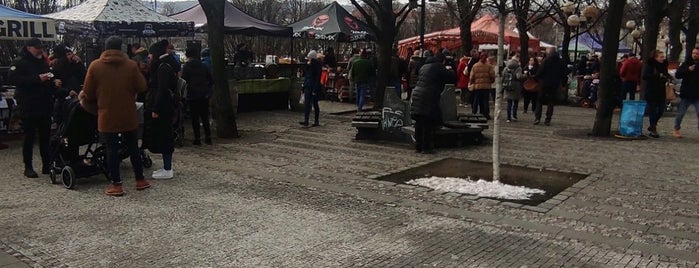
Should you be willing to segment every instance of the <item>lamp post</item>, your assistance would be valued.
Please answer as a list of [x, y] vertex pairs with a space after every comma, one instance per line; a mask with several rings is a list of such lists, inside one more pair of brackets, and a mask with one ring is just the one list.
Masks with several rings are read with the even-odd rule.
[[637, 52], [638, 42], [642, 35], [642, 31], [641, 30], [637, 28], [632, 31], [630, 35], [634, 40], [634, 45], [633, 50], [635, 54]]
[[[569, 1], [562, 3], [561, 10], [568, 16], [566, 21], [568, 26], [576, 28], [575, 37], [576, 37], [574, 55], [574, 62], [578, 62], [578, 45], [579, 41], [580, 27], [591, 20], [598, 15], [599, 9], [593, 6], [586, 6], [580, 12], [580, 2], [575, 3]], [[578, 13], [581, 15], [576, 15]]]

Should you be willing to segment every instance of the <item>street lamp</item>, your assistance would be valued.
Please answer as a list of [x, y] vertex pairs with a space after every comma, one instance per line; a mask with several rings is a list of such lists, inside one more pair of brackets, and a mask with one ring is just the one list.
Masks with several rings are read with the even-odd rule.
[[[561, 5], [561, 10], [568, 16], [566, 21], [569, 27], [575, 27], [576, 31], [575, 35], [576, 35], [575, 47], [574, 56], [574, 62], [578, 62], [578, 45], [580, 30], [580, 26], [590, 21], [599, 14], [599, 9], [594, 6], [586, 6], [580, 12], [580, 2], [576, 3], [567, 1]], [[579, 17], [576, 13], [580, 13]]]
[[633, 49], [634, 53], [636, 53], [638, 45], [638, 41], [641, 37], [642, 36], [642, 32], [639, 28], [635, 29], [630, 33], [631, 36], [634, 40], [634, 44]]
[[665, 43], [666, 51], [665, 49], [665, 54], [668, 54], [670, 46], [671, 46], [671, 41], [669, 36], [668, 36], [664, 38], [663, 41]]
[[[422, 53], [425, 48], [425, 43], [424, 38], [425, 34], [426, 10], [426, 0], [422, 0], [420, 4], [418, 6], [417, 1], [419, 0], [410, 0], [408, 5], [412, 8], [420, 7], [420, 30], [419, 34], [420, 50], [420, 54], [421, 58], [423, 53]], [[437, 0], [427, 0], [429, 2], [434, 2]]]

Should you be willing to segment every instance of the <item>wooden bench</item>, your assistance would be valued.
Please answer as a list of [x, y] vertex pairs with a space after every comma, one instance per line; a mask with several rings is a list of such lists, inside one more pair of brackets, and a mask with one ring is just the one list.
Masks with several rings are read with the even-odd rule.
[[364, 139], [371, 139], [376, 138], [381, 127], [382, 116], [381, 112], [375, 111], [365, 112], [357, 113], [353, 119], [352, 118], [351, 126], [357, 128], [358, 131], [355, 138], [359, 140]]

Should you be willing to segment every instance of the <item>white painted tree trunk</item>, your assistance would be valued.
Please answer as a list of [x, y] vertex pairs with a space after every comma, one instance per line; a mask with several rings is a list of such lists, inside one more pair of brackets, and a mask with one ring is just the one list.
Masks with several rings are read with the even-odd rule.
[[[506, 15], [501, 8], [501, 13], [499, 17], [498, 42], [497, 64], [496, 71], [496, 91], [494, 103], [493, 132], [493, 145], [492, 149], [493, 155], [492, 159], [493, 161], [493, 181], [500, 181], [500, 124], [501, 122], [500, 117], [501, 113], [502, 93], [503, 86], [501, 77], [500, 67], [503, 66], [505, 54], [504, 47], [504, 28], [507, 13]], [[505, 7], [505, 0], [500, 0], [499, 6]]]

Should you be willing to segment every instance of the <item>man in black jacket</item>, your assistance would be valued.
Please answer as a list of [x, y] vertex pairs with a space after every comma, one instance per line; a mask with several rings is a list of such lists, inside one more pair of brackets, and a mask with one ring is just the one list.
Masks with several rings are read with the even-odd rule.
[[680, 131], [683, 118], [689, 106], [694, 105], [696, 112], [698, 122], [699, 120], [699, 48], [694, 48], [691, 55], [691, 59], [686, 60], [677, 70], [675, 76], [679, 79], [683, 79], [680, 91], [680, 97], [681, 99], [673, 131], [673, 136], [677, 138], [681, 138], [681, 134]]
[[429, 154], [434, 153], [433, 148], [433, 130], [441, 124], [440, 96], [445, 84], [455, 82], [456, 76], [453, 70], [447, 70], [444, 64], [445, 58], [442, 53], [438, 53], [436, 56], [427, 58], [424, 64], [420, 69], [417, 83], [411, 98], [411, 109], [410, 114], [415, 123], [416, 152]]
[[205, 137], [205, 144], [212, 145], [210, 125], [209, 124], [209, 102], [213, 89], [213, 80], [209, 69], [199, 58], [199, 51], [192, 47], [186, 49], [187, 62], [184, 66], [182, 73], [182, 77], [187, 83], [187, 94], [186, 98], [191, 112], [194, 138], [193, 145], [201, 145], [200, 132], [200, 121], [203, 126]]
[[566, 75], [566, 67], [555, 48], [547, 48], [547, 56], [543, 61], [535, 77], [541, 85], [541, 89], [538, 96], [538, 100], [535, 112], [535, 118], [534, 125], [540, 124], [541, 116], [542, 116], [543, 104], [547, 104], [547, 110], [546, 114], [545, 125], [550, 125], [554, 109], [554, 105], [557, 100]]
[[40, 150], [43, 165], [42, 174], [48, 174], [50, 170], [50, 158], [49, 145], [53, 96], [57, 88], [61, 88], [61, 80], [53, 79], [53, 75], [50, 71], [49, 66], [43, 56], [44, 48], [39, 39], [34, 38], [27, 41], [21, 51], [19, 57], [10, 65], [8, 76], [9, 83], [17, 87], [15, 97], [18, 102], [18, 110], [25, 135], [23, 145], [23, 159], [25, 167], [24, 176], [31, 178], [38, 178], [37, 174], [33, 169], [32, 159], [35, 137], [38, 131]]

